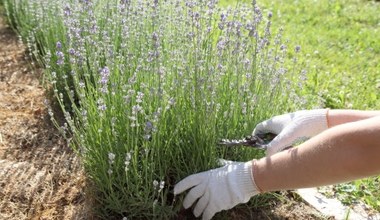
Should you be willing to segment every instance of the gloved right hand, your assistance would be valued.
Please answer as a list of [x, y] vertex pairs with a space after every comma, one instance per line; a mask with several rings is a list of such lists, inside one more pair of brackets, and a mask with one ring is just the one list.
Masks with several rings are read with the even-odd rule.
[[270, 119], [262, 122], [257, 125], [252, 134], [252, 135], [263, 134], [270, 132], [277, 135], [267, 146], [267, 156], [270, 156], [276, 153], [281, 151], [285, 148], [291, 146], [298, 140], [305, 137], [309, 138], [316, 135], [325, 130], [328, 129], [328, 124], [327, 117], [328, 109], [317, 109], [315, 110], [303, 110], [277, 116]]

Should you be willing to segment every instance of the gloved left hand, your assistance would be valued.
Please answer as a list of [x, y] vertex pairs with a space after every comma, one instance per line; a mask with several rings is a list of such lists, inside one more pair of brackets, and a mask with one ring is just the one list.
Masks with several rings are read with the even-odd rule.
[[252, 161], [246, 162], [235, 162], [222, 160], [224, 166], [219, 168], [191, 175], [182, 180], [174, 186], [174, 195], [179, 194], [191, 188], [192, 188], [184, 199], [183, 204], [184, 208], [188, 208], [198, 199], [199, 199], [193, 211], [194, 215], [197, 217], [201, 215], [203, 220], [209, 220], [218, 212], [230, 209], [240, 203], [247, 203], [251, 197], [260, 193], [254, 181], [252, 171]]

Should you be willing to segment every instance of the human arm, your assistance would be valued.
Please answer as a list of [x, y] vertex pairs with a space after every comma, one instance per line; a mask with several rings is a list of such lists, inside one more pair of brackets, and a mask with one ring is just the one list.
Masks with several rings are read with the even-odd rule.
[[291, 146], [298, 140], [305, 137], [308, 138], [312, 137], [326, 130], [331, 127], [342, 124], [362, 120], [380, 115], [380, 111], [343, 110], [316, 109], [312, 110], [303, 110], [277, 116], [269, 119], [258, 124], [254, 130], [253, 135], [271, 132], [277, 135], [267, 146], [267, 155], [270, 156], [282, 150], [287, 147]]
[[[236, 162], [220, 168], [189, 176], [177, 184], [174, 189], [174, 194], [179, 194], [191, 188], [186, 197], [184, 203], [185, 208], [189, 208], [196, 201], [194, 212], [196, 216], [202, 215], [203, 219], [210, 219], [217, 212], [231, 208], [240, 203], [248, 202], [247, 198], [263, 192], [311, 187], [334, 184], [370, 176], [380, 174], [380, 116], [338, 125], [315, 136], [297, 147], [264, 158], [243, 163]], [[251, 170], [252, 184], [247, 183], [248, 176], [246, 170]], [[246, 196], [241, 196], [241, 192], [247, 192]]]
[[345, 182], [374, 175], [380, 174], [380, 116], [354, 122], [344, 123], [327, 130], [312, 138], [295, 148], [290, 149], [259, 160], [255, 161], [252, 170], [255, 181], [257, 185], [263, 192], [321, 186]]
[[372, 110], [374, 111], [366, 110], [351, 110], [340, 109], [336, 109], [332, 110], [329, 110], [327, 113], [328, 128], [338, 125], [346, 123], [353, 122], [366, 119], [373, 117], [380, 116], [380, 111]]

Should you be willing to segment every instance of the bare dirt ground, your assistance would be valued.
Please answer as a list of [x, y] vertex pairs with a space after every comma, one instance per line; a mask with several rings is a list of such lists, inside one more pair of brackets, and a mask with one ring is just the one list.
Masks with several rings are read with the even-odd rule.
[[[5, 23], [4, 19], [0, 14], [0, 219], [4, 220], [11, 219], [19, 220], [28, 219], [95, 219], [91, 215], [88, 199], [85, 195], [86, 184], [84, 172], [79, 160], [69, 148], [66, 143], [57, 133], [49, 118], [44, 102], [46, 95], [40, 83], [41, 71], [31, 65], [31, 61], [27, 57], [25, 48], [14, 33]], [[288, 193], [286, 201], [275, 201], [266, 207], [254, 210], [244, 209], [235, 209], [231, 214], [231, 219], [241, 219], [242, 214], [250, 219], [285, 219], [289, 220], [304, 219], [326, 219], [314, 209], [296, 198], [291, 198]]]
[[88, 219], [89, 216], [85, 207], [84, 192], [85, 181], [84, 174], [78, 159], [68, 147], [63, 139], [56, 134], [55, 129], [51, 123], [44, 105], [45, 94], [39, 80], [41, 71], [31, 66], [31, 61], [26, 58], [25, 49], [11, 29], [5, 25], [4, 18], [0, 17], [0, 220], [13, 219], [17, 220], [28, 219]]

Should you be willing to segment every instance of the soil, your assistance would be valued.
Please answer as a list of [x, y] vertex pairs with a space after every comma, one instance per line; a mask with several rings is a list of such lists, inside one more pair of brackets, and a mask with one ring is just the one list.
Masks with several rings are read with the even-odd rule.
[[[51, 122], [44, 102], [47, 96], [40, 82], [42, 71], [33, 64], [29, 57], [25, 48], [11, 28], [7, 26], [2, 15], [0, 13], [0, 219], [84, 219], [95, 219], [91, 214], [89, 198], [86, 193], [86, 179], [80, 161], [70, 149], [64, 139], [59, 136]], [[326, 219], [314, 209], [296, 198], [291, 197], [292, 193], [286, 193], [285, 200], [274, 201], [270, 204], [260, 209], [252, 210], [245, 208], [237, 208], [231, 211], [231, 219]]]
[[44, 101], [46, 96], [40, 82], [42, 71], [32, 65], [32, 61], [27, 56], [26, 49], [11, 29], [5, 25], [4, 18], [0, 17], [0, 219], [89, 219], [90, 217], [85, 201], [85, 176], [79, 160], [69, 148], [64, 140], [58, 135], [50, 121]]

